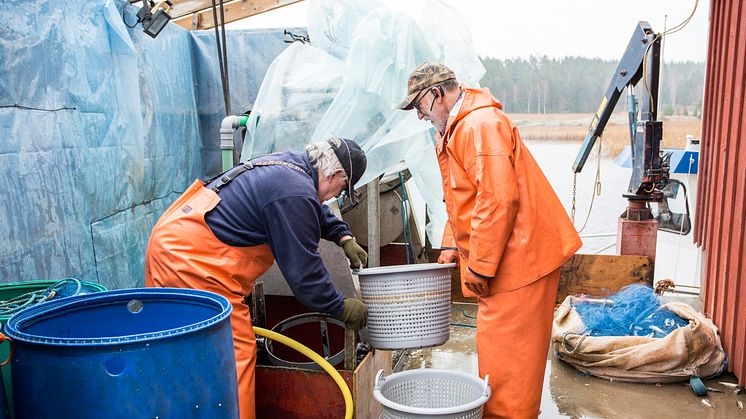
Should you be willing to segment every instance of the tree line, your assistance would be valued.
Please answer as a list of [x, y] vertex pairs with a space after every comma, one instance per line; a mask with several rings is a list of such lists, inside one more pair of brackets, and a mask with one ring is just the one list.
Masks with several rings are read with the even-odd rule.
[[[481, 57], [486, 73], [480, 83], [483, 87], [488, 87], [496, 98], [502, 102], [507, 111], [515, 113], [595, 113], [607, 89], [619, 61], [580, 57], [550, 58], [546, 56], [533, 56], [527, 59], [499, 59], [488, 57]], [[701, 116], [703, 93], [705, 65], [699, 62], [664, 63], [661, 70], [659, 97], [659, 108], [664, 115], [690, 115]], [[617, 105], [617, 110], [625, 109], [626, 93], [623, 93]], [[635, 90], [640, 102], [642, 91], [642, 81]]]

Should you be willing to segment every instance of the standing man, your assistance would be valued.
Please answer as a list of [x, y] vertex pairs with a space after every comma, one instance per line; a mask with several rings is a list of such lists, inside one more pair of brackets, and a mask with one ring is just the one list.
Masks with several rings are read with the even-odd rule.
[[457, 261], [460, 267], [463, 295], [477, 297], [478, 309], [476, 338], [480, 376], [490, 375], [492, 395], [485, 408], [484, 418], [534, 418], [538, 416], [559, 276], [559, 267], [581, 247], [581, 240], [550, 184], [522, 141], [517, 129], [488, 90], [459, 86], [453, 71], [440, 63], [424, 62], [409, 76], [408, 95], [398, 107], [404, 110], [415, 109], [419, 118], [430, 121], [436, 129], [436, 152], [441, 172], [448, 219], [438, 263]]
[[320, 238], [337, 243], [343, 248], [353, 267], [363, 267], [367, 261], [367, 254], [355, 241], [347, 224], [335, 217], [323, 202], [346, 192], [354, 202], [354, 185], [365, 172], [367, 161], [364, 153], [354, 141], [332, 137], [327, 141], [309, 145], [304, 152], [286, 152], [269, 155], [238, 165], [206, 185], [199, 179], [160, 217], [150, 237], [146, 258], [146, 286], [151, 287], [176, 287], [200, 289], [217, 293], [227, 298], [232, 304], [231, 322], [236, 360], [240, 417], [246, 419], [255, 418], [254, 371], [256, 360], [256, 340], [252, 328], [249, 309], [243, 302], [244, 297], [252, 292], [255, 280], [276, 261], [295, 296], [309, 309], [330, 314], [358, 330], [367, 323], [367, 310], [361, 301], [353, 298], [344, 298], [335, 288], [318, 252]]

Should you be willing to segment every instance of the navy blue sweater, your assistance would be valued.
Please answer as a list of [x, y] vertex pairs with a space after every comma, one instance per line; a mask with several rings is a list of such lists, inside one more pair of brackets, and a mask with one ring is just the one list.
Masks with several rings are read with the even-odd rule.
[[303, 169], [304, 173], [292, 168], [280, 165], [258, 166], [241, 174], [219, 191], [220, 203], [205, 216], [206, 223], [218, 239], [227, 245], [241, 247], [268, 244], [283, 275], [297, 299], [309, 309], [334, 315], [341, 314], [343, 307], [343, 297], [335, 288], [318, 252], [319, 240], [323, 238], [337, 244], [342, 235], [352, 235], [347, 224], [334, 216], [328, 207], [320, 202], [317, 194], [318, 182], [318, 173], [310, 161], [306, 152], [283, 152], [255, 159], [254, 161], [275, 160], [290, 162]]

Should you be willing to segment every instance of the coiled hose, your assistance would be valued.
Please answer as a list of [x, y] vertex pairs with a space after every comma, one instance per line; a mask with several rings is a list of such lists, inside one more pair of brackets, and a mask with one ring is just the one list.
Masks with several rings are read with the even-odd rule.
[[353, 402], [351, 393], [347, 385], [342, 377], [334, 367], [318, 354], [309, 348], [299, 342], [280, 334], [270, 330], [258, 327], [252, 327], [256, 335], [264, 337], [273, 341], [281, 343], [292, 348], [308, 357], [322, 367], [328, 373], [338, 386], [342, 392], [345, 403], [345, 419], [352, 419], [353, 415]]

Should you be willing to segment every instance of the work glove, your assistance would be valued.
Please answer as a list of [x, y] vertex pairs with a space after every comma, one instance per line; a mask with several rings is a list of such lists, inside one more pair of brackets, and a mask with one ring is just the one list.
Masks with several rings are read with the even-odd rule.
[[367, 308], [361, 300], [354, 298], [344, 298], [344, 307], [342, 313], [336, 317], [345, 323], [356, 331], [366, 326], [368, 314]]
[[437, 263], [442, 264], [454, 262], [458, 263], [459, 259], [459, 255], [457, 250], [451, 249], [443, 249], [440, 253], [438, 258]]
[[355, 269], [359, 269], [363, 267], [367, 264], [367, 260], [368, 256], [364, 249], [360, 246], [359, 246], [354, 238], [350, 238], [340, 243], [343, 249], [347, 258], [349, 259], [350, 263], [350, 268]]

